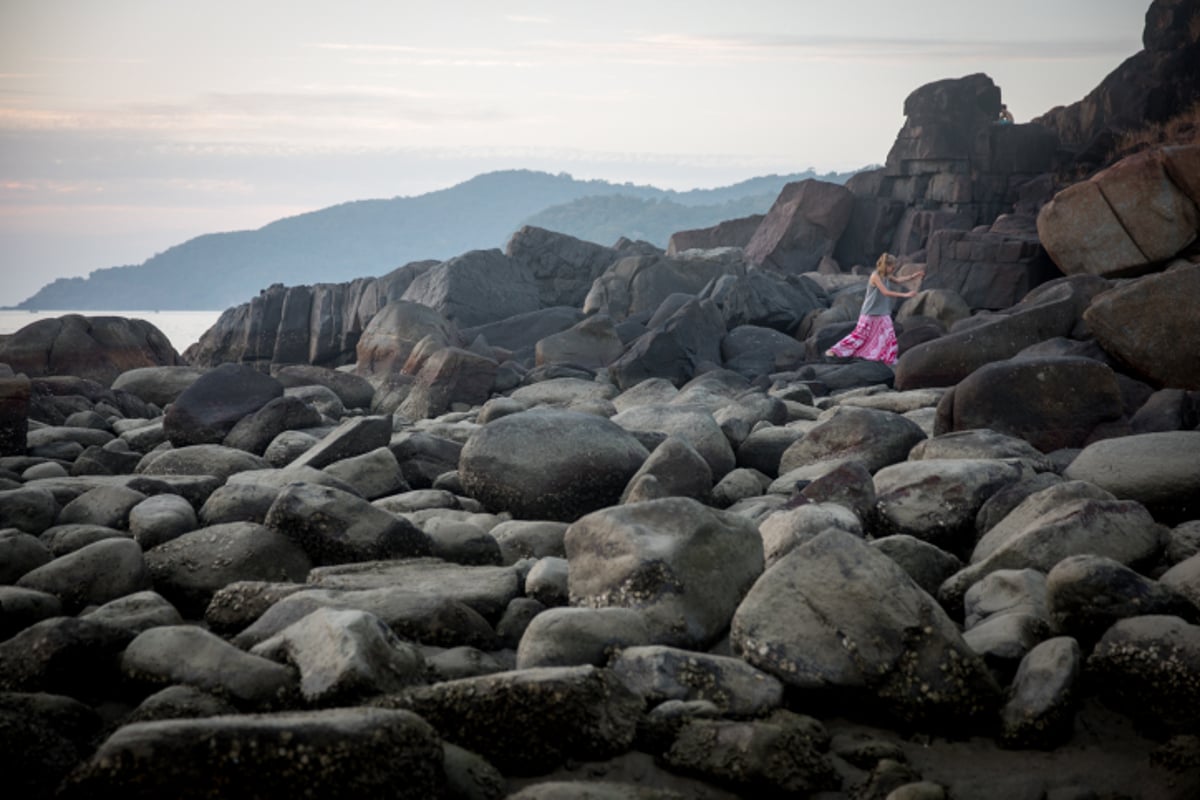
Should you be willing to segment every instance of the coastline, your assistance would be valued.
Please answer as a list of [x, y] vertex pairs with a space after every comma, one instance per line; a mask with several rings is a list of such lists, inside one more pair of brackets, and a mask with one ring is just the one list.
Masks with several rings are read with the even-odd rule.
[[10, 308], [0, 308], [0, 336], [13, 333], [36, 321], [74, 314], [85, 316], [114, 316], [144, 320], [151, 323], [165, 335], [180, 355], [217, 321], [223, 310], [189, 311], [161, 310], [40, 310], [36, 311]]

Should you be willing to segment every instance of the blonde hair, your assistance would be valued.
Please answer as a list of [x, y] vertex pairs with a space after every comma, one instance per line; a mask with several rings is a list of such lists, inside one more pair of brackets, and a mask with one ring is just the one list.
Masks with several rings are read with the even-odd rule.
[[877, 260], [875, 268], [877, 273], [881, 276], [886, 276], [886, 270], [888, 266], [894, 266], [897, 260], [895, 256], [892, 255], [884, 251]]

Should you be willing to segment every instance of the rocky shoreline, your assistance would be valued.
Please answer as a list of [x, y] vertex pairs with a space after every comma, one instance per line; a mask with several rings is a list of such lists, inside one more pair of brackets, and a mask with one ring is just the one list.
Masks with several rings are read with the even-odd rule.
[[[479, 251], [345, 284], [272, 288], [224, 317], [183, 357], [144, 321], [68, 315], [0, 338], [0, 763], [14, 797], [737, 798], [1191, 798], [1200, 792], [1200, 344], [1191, 299], [1200, 295], [1200, 145], [1154, 147], [1071, 184], [1054, 178], [1061, 132], [1041, 125], [995, 126], [1000, 90], [979, 75], [918, 88], [887, 166], [840, 186], [810, 180], [787, 186], [768, 215], [679, 234], [667, 251], [627, 240], [608, 248], [530, 227], [516, 233], [505, 251]], [[820, 356], [853, 326], [864, 293], [866, 256], [889, 247], [926, 275], [921, 291], [894, 312], [902, 351], [896, 366]], [[1148, 15], [1148, 53], [1176, 8], [1159, 0]]]

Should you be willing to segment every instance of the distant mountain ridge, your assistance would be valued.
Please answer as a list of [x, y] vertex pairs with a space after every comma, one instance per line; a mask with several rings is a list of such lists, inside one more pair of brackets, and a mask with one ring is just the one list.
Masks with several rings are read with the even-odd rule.
[[167, 310], [221, 309], [241, 303], [275, 282], [291, 285], [338, 282], [382, 274], [404, 264], [425, 259], [444, 260], [471, 250], [501, 247], [522, 224], [533, 224], [603, 244], [613, 244], [621, 235], [663, 246], [673, 231], [716, 224], [727, 218], [765, 212], [786, 183], [812, 177], [844, 183], [853, 173], [818, 175], [813, 172], [756, 177], [727, 187], [682, 192], [595, 180], [578, 180], [568, 175], [522, 170], [508, 170], [483, 174], [452, 187], [417, 196], [353, 201], [272, 222], [256, 230], [206, 234], [178, 244], [138, 265], [97, 269], [84, 278], [57, 279], [15, 307], [21, 309], [68, 309], [149, 308]]

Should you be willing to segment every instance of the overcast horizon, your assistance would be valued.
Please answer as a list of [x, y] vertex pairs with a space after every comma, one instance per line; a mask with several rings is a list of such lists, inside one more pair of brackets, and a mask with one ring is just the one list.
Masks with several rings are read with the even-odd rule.
[[15, 305], [54, 279], [142, 261], [203, 233], [257, 228], [276, 219], [353, 200], [420, 195], [499, 169], [529, 169], [681, 190], [729, 185], [758, 175], [842, 171], [882, 163], [903, 122], [904, 97], [926, 82], [981, 72], [992, 76], [1019, 122], [1080, 99], [1139, 48], [1148, 0], [1021, 0], [983, 6], [947, 0], [820, 2], [805, 0], [750, 0], [735, 7], [712, 0], [590, 3], [547, 0], [426, 3], [376, 0], [165, 3], [148, 0], [4, 0], [0, 16], [0, 305]]

